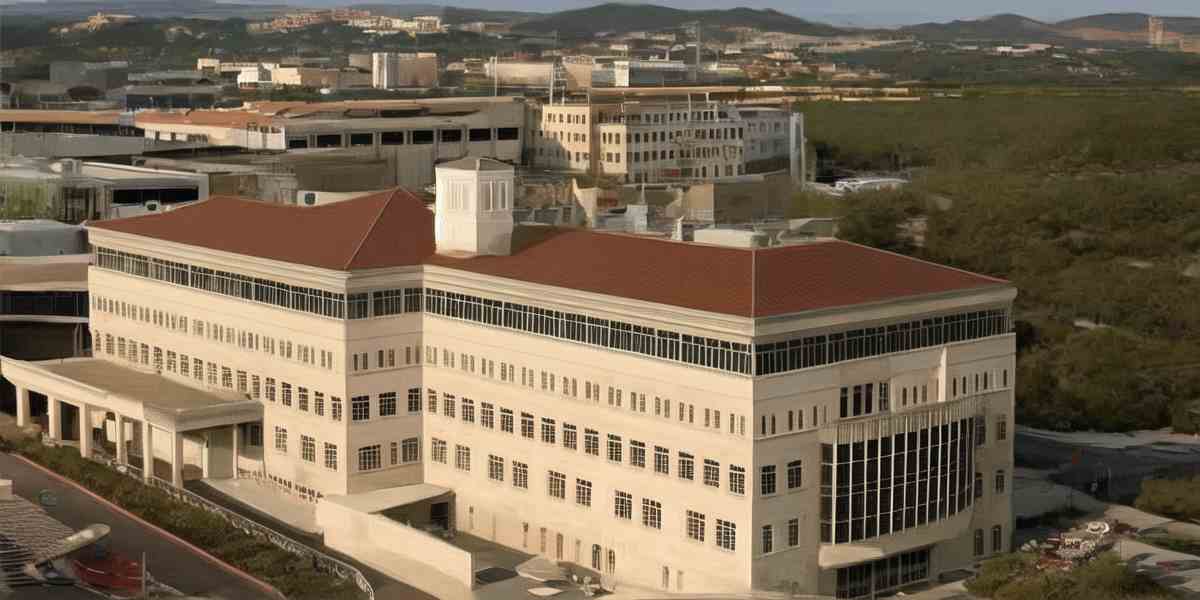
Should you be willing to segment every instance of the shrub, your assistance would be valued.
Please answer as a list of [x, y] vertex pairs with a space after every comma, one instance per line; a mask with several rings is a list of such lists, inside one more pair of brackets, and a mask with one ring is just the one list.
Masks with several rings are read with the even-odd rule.
[[1189, 519], [1200, 518], [1200, 477], [1189, 479], [1150, 479], [1142, 482], [1141, 492], [1135, 502], [1136, 508], [1149, 512], [1179, 519]]
[[967, 590], [973, 594], [985, 597], [993, 597], [999, 589], [1019, 577], [1023, 577], [1032, 572], [1037, 559], [1035, 555], [1027, 553], [1013, 553], [990, 560], [984, 562], [978, 575], [966, 583]]

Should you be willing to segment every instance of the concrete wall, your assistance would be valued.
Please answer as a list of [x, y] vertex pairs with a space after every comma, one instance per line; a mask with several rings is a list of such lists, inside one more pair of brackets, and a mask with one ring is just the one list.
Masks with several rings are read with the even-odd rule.
[[365, 514], [326, 499], [318, 501], [316, 512], [317, 523], [322, 528], [326, 545], [390, 576], [410, 584], [442, 600], [466, 600], [472, 597], [471, 589], [474, 582], [474, 562], [471, 554], [440, 539], [377, 514]]

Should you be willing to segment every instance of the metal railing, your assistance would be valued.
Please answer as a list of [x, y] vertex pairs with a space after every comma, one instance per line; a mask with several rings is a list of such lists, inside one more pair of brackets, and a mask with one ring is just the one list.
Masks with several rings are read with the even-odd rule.
[[98, 452], [92, 452], [98, 461], [139, 482], [162, 491], [175, 500], [207, 511], [219, 515], [236, 528], [253, 537], [261, 538], [290, 553], [311, 560], [317, 570], [331, 574], [343, 580], [350, 579], [371, 600], [376, 599], [373, 587], [360, 570], [353, 566], [313, 548], [185, 489], [175, 487], [169, 482], [152, 475], [148, 480], [143, 479], [143, 470], [129, 465], [117, 465], [108, 455]]

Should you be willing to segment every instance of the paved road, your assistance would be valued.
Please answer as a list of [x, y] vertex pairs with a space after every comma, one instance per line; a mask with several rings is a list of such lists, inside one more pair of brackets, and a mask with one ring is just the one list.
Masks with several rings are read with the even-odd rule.
[[[110, 541], [112, 550], [130, 557], [140, 557], [144, 551], [148, 557], [148, 568], [156, 579], [185, 593], [232, 600], [270, 598], [260, 588], [201, 557], [183, 546], [134, 520], [130, 519], [72, 487], [67, 486], [7, 454], [0, 453], [0, 474], [14, 481], [14, 493], [36, 503], [39, 490], [49, 489], [58, 497], [58, 506], [45, 508], [48, 514], [70, 527], [80, 529], [94, 523], [105, 523], [111, 527]], [[55, 596], [55, 590], [43, 590], [47, 598], [73, 598], [69, 595]]]
[[436, 600], [435, 597], [377, 571], [325, 546], [322, 536], [302, 531], [251, 507], [198, 480], [185, 482], [186, 489], [234, 512], [275, 530], [297, 541], [358, 568], [370, 583], [375, 591], [377, 600]]
[[[1142, 479], [1150, 476], [1198, 474], [1200, 467], [1200, 445], [1158, 441], [1131, 445], [1123, 449], [1047, 438], [1018, 426], [1014, 449], [1017, 464], [1043, 469], [1060, 470], [1051, 479], [1089, 492], [1091, 483], [1099, 477], [1111, 477], [1107, 496], [1108, 500], [1130, 504], [1139, 492]], [[1106, 496], [1101, 489], [1100, 497]]]

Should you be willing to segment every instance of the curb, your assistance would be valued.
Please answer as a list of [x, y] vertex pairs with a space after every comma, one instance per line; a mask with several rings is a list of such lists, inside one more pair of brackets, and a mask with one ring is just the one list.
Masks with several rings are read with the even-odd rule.
[[137, 522], [166, 538], [182, 546], [219, 567], [249, 582], [262, 589], [269, 595], [275, 598], [286, 599], [282, 592], [265, 582], [225, 562], [202, 549], [155, 525], [117, 505], [77, 483], [20, 454], [8, 453], [8, 455], [29, 465], [41, 471], [64, 484], [70, 486], [96, 500], [100, 502], [110, 510]]

